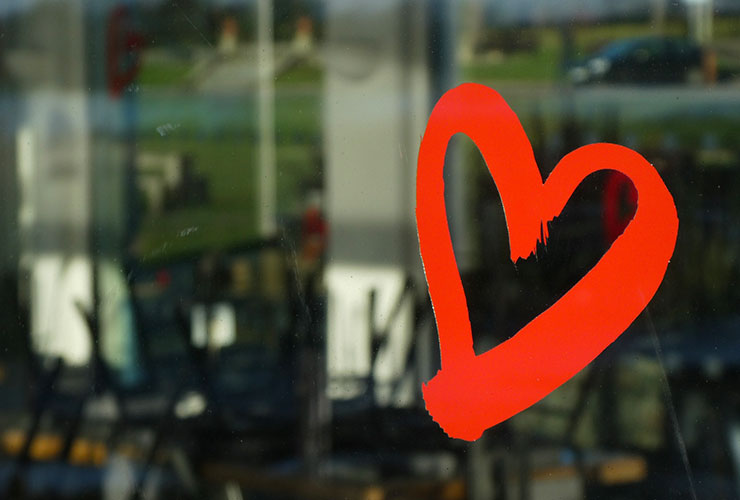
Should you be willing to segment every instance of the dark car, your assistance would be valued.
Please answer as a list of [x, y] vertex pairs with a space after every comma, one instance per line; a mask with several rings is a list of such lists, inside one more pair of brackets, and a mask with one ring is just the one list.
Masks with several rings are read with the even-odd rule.
[[602, 82], [615, 83], [682, 83], [700, 79], [702, 62], [702, 49], [694, 42], [685, 38], [680, 38], [651, 36], [625, 39], [608, 44], [592, 56], [568, 70], [568, 77], [572, 83], [578, 84]]

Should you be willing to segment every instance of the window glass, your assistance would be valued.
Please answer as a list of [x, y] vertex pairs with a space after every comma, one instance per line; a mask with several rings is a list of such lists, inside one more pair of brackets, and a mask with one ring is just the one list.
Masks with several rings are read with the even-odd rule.
[[[740, 7], [730, 0], [633, 1], [509, 0], [6, 0], [0, 3], [0, 485], [1, 498], [294, 498], [597, 499], [740, 498], [740, 314], [740, 147]], [[543, 181], [576, 149], [599, 143], [619, 144], [640, 154], [659, 175], [674, 200], [679, 222], [675, 249], [654, 298], [604, 352], [542, 400], [487, 430], [475, 442], [450, 438], [428, 412], [422, 389], [443, 368], [437, 324], [442, 306], [431, 303], [417, 229], [417, 173], [419, 152], [435, 102], [462, 83], [482, 84], [498, 92], [520, 121]], [[606, 168], [582, 179], [557, 217], [545, 226], [533, 255], [511, 262], [509, 215], [472, 131], [455, 134], [443, 154], [445, 216], [433, 238], [451, 242], [467, 305], [474, 353], [480, 355], [505, 343], [556, 303], [619, 244], [642, 202], [631, 177]], [[551, 350], [552, 368], [576, 354], [544, 335], [536, 346]], [[507, 173], [517, 168], [515, 143], [494, 154]], [[614, 302], [628, 293], [615, 283], [604, 286]], [[451, 407], [477, 388], [460, 385]], [[631, 256], [630, 266], [651, 257], [647, 248]], [[571, 312], [574, 324], [590, 314], [597, 313]], [[516, 381], [527, 377], [524, 369], [508, 374]]]

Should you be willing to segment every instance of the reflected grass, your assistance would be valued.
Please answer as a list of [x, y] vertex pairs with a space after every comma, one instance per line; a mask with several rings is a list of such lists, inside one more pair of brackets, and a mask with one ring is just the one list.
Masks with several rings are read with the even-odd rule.
[[[165, 260], [191, 253], [220, 250], [248, 243], [260, 237], [257, 226], [258, 206], [258, 156], [255, 103], [252, 96], [202, 96], [171, 92], [143, 92], [140, 101], [139, 132], [136, 146], [137, 152], [186, 154], [192, 156], [195, 173], [206, 180], [209, 195], [207, 202], [199, 206], [184, 207], [156, 213], [141, 208], [134, 252], [141, 259]], [[293, 217], [300, 213], [305, 189], [320, 182], [321, 158], [319, 97], [321, 89], [317, 86], [301, 86], [301, 89], [281, 89], [276, 96], [276, 155], [278, 216]], [[156, 129], [163, 123], [172, 123], [177, 126], [162, 136]]]

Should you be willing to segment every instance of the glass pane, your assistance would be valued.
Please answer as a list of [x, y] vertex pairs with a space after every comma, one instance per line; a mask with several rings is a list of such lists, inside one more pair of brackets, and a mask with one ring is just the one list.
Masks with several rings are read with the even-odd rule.
[[[8, 0], [0, 4], [0, 312], [0, 498], [309, 498], [582, 499], [740, 498], [739, 364], [740, 242], [740, 153], [734, 133], [740, 125], [740, 7], [727, 0], [605, 2], [485, 0], [177, 0]], [[512, 192], [505, 178], [536, 167], [545, 183], [602, 143], [618, 144], [640, 154], [672, 195], [679, 221], [677, 242], [657, 291], [644, 307], [641, 265], [655, 256], [638, 246], [613, 276], [582, 303], [604, 309], [572, 308], [559, 328], [547, 325], [557, 302], [630, 240], [641, 208], [652, 203], [612, 155], [598, 158], [600, 170], [577, 181], [560, 214], [540, 227], [531, 257], [512, 260], [511, 235], [518, 219], [501, 204]], [[465, 403], [476, 393], [506, 395], [489, 405], [496, 410], [520, 398], [529, 381], [556, 376], [593, 338], [583, 319], [593, 317], [593, 333], [611, 327], [617, 340], [546, 396], [470, 441], [451, 438], [442, 428], [426, 391], [442, 373], [462, 372], [523, 340], [518, 332], [539, 324], [532, 350], [548, 353], [541, 365], [514, 367], [487, 387], [475, 380], [455, 385], [442, 404], [462, 423], [471, 417]], [[504, 122], [505, 105], [488, 106], [486, 99], [440, 111], [445, 126], [470, 111], [476, 124], [433, 151], [444, 170], [431, 193], [417, 179], [435, 160], [419, 161], [419, 149], [436, 135], [429, 116], [464, 82], [493, 88], [515, 114], [527, 138], [484, 150], [480, 140], [525, 136], [490, 126]], [[428, 285], [439, 270], [419, 249], [430, 236], [444, 250], [450, 242], [465, 297], [456, 291], [455, 271], [438, 293]], [[445, 205], [430, 233], [417, 233], [417, 215], [436, 199]], [[441, 319], [450, 313], [437, 297], [462, 298], [468, 313], [449, 330]], [[449, 363], [440, 336], [462, 345], [470, 365]], [[614, 325], [604, 310], [630, 310], [639, 304], [627, 326]], [[523, 210], [551, 202], [540, 184]], [[664, 234], [657, 223], [642, 234]]]

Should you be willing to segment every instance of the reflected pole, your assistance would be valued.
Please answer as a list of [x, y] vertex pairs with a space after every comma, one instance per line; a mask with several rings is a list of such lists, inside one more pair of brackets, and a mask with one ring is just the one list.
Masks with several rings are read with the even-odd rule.
[[687, 6], [689, 29], [691, 35], [700, 45], [705, 45], [711, 41], [713, 28], [713, 0], [684, 0]]
[[274, 106], [275, 98], [274, 81], [273, 0], [257, 0], [257, 44], [258, 76], [258, 133], [259, 137], [258, 168], [259, 231], [261, 236], [267, 238], [273, 236], [277, 231], [276, 214], [276, 147], [275, 143]]

